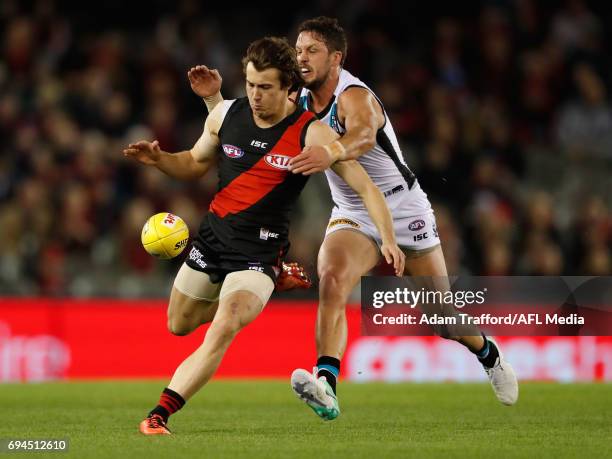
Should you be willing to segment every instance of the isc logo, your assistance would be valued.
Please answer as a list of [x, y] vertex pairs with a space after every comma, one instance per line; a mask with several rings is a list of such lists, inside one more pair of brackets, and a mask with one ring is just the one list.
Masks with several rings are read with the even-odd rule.
[[278, 239], [279, 237], [279, 233], [275, 233], [265, 228], [260, 228], [260, 239], [264, 240], [268, 240], [269, 238]]
[[176, 217], [173, 214], [169, 213], [168, 213], [162, 222], [164, 225], [170, 228], [171, 228], [175, 225], [176, 221]]
[[266, 149], [268, 144], [269, 143], [256, 140], [252, 140], [250, 145], [256, 147]]
[[423, 232], [425, 233], [418, 234], [414, 236], [413, 237], [414, 242], [416, 242], [424, 240], [428, 238], [428, 232]]
[[283, 170], [287, 170], [291, 157], [283, 155], [271, 153], [266, 155], [265, 154], [265, 159], [266, 163], [275, 168]]

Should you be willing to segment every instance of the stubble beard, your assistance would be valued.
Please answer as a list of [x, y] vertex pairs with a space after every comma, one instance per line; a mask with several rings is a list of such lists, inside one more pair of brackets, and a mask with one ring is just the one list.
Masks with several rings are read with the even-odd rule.
[[322, 87], [329, 77], [330, 72], [329, 68], [328, 71], [323, 75], [309, 83], [307, 82], [305, 85], [306, 88], [312, 91], [315, 91]]

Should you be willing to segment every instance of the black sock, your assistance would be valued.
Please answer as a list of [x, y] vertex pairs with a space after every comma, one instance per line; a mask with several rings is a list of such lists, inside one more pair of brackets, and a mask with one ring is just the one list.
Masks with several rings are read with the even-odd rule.
[[475, 352], [479, 361], [484, 367], [491, 368], [495, 365], [496, 361], [499, 356], [499, 352], [494, 342], [487, 339], [485, 335], [482, 336], [485, 342], [482, 348], [477, 352]]
[[167, 423], [169, 416], [179, 410], [185, 405], [185, 401], [181, 395], [174, 391], [166, 387], [161, 394], [159, 404], [149, 413], [149, 417], [155, 414], [160, 415], [163, 419], [165, 423]]
[[335, 395], [336, 393], [336, 388], [337, 378], [339, 374], [340, 368], [340, 360], [329, 356], [320, 356], [317, 361], [317, 377], [324, 376], [331, 387]]

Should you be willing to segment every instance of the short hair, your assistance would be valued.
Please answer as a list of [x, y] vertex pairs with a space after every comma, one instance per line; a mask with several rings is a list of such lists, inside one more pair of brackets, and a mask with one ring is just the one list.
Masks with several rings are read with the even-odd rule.
[[321, 16], [303, 21], [298, 27], [298, 33], [307, 32], [315, 33], [325, 44], [330, 51], [340, 51], [342, 55], [341, 65], [343, 65], [346, 59], [348, 46], [347, 39], [344, 29], [340, 25], [337, 19], [324, 16]]
[[272, 68], [279, 70], [281, 86], [283, 88], [289, 87], [291, 91], [304, 84], [304, 81], [299, 66], [295, 49], [285, 38], [273, 37], [265, 37], [252, 42], [249, 46], [245, 55], [242, 60], [243, 70], [246, 76], [246, 67], [250, 61], [257, 71], [262, 71]]

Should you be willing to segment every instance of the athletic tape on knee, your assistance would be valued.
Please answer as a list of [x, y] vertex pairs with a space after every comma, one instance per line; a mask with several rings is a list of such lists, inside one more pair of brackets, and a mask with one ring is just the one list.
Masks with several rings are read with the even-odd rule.
[[232, 293], [239, 291], [247, 291], [253, 293], [262, 301], [262, 305], [265, 305], [269, 299], [274, 289], [274, 283], [269, 276], [260, 272], [252, 270], [244, 270], [231, 273], [227, 275], [223, 283], [219, 297], [220, 299]]
[[191, 298], [198, 300], [203, 300], [213, 302], [218, 300], [221, 287], [221, 283], [212, 283], [208, 274], [203, 272], [198, 271], [190, 267], [184, 262], [174, 280], [174, 287], [183, 294]]

